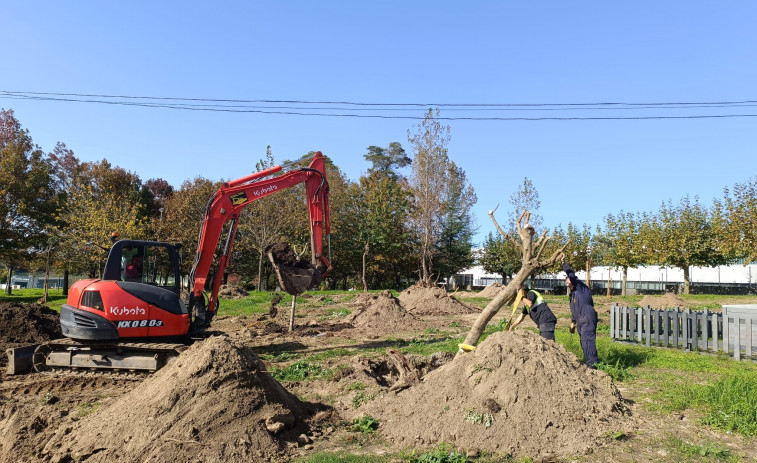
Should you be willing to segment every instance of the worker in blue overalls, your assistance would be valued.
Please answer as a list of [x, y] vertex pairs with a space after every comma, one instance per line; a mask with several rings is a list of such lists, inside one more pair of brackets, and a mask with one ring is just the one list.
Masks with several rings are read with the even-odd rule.
[[511, 331], [513, 329], [524, 320], [526, 315], [529, 315], [539, 329], [540, 335], [546, 339], [554, 341], [555, 339], [554, 331], [557, 320], [540, 293], [534, 290], [529, 290], [528, 286], [522, 284], [521, 286], [524, 296], [522, 297], [523, 307], [522, 311], [510, 327]]
[[596, 333], [598, 318], [594, 305], [590, 288], [583, 282], [576, 277], [575, 273], [568, 263], [562, 262], [563, 269], [566, 273], [565, 283], [570, 290], [570, 307], [572, 315], [570, 329], [570, 334], [574, 333], [577, 326], [586, 365], [590, 368], [596, 368], [595, 365], [598, 361], [598, 355], [596, 345]]

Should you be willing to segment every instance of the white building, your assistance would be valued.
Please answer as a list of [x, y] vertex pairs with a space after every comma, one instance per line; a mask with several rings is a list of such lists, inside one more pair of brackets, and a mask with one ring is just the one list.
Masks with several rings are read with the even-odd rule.
[[[737, 264], [714, 267], [690, 267], [690, 279], [692, 286], [702, 286], [710, 288], [757, 287], [757, 263], [747, 264]], [[675, 291], [682, 286], [684, 281], [682, 269], [654, 265], [627, 269], [627, 288], [641, 292], [649, 291], [654, 292]], [[480, 266], [474, 266], [455, 275], [455, 281], [460, 288], [480, 289], [495, 283], [502, 283], [501, 275], [488, 273]], [[611, 288], [619, 290], [622, 280], [622, 270], [603, 266], [591, 268], [590, 280], [593, 288], [607, 288], [609, 279]], [[565, 273], [561, 271], [556, 274], [545, 274], [535, 276], [534, 286], [544, 289], [549, 289], [564, 285]], [[586, 282], [586, 271], [576, 269], [576, 275]]]

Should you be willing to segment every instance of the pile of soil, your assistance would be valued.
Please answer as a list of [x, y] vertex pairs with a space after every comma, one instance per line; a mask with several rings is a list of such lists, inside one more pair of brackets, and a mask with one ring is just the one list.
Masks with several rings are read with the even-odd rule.
[[496, 282], [488, 286], [478, 293], [476, 297], [494, 298], [505, 286], [497, 282]]
[[46, 306], [39, 304], [30, 304], [10, 302], [1, 302], [0, 307], [0, 343], [15, 343], [19, 344], [30, 343], [38, 343], [62, 337], [59, 314]]
[[249, 297], [249, 292], [242, 287], [238, 286], [226, 285], [222, 285], [219, 291], [219, 296], [230, 299], [239, 299]]
[[396, 330], [410, 327], [415, 327], [418, 321], [417, 318], [405, 310], [398, 299], [393, 296], [389, 290], [378, 293], [364, 293], [357, 296], [354, 303], [357, 307], [346, 321], [356, 327], [363, 328], [369, 328], [373, 330], [382, 332]]
[[65, 429], [59, 429], [40, 453], [48, 461], [129, 462], [200, 461], [207, 462], [256, 461], [286, 458], [297, 445], [298, 438], [309, 429], [306, 420], [315, 410], [292, 395], [267, 373], [257, 356], [244, 347], [234, 344], [226, 336], [214, 336], [192, 346], [174, 361], [123, 395]]
[[672, 293], [667, 293], [662, 296], [653, 296], [649, 295], [645, 296], [638, 302], [638, 306], [643, 307], [649, 306], [654, 309], [671, 308], [679, 307], [680, 309], [686, 308], [688, 303], [678, 296]]
[[1, 302], [0, 307], [0, 351], [0, 367], [7, 365], [7, 359], [4, 350], [8, 348], [21, 347], [28, 345], [36, 344], [63, 337], [61, 330], [59, 314], [46, 306], [39, 304], [31, 304], [12, 302]]
[[469, 314], [481, 312], [481, 311], [457, 300], [454, 296], [450, 296], [445, 289], [436, 287], [427, 288], [418, 285], [414, 285], [404, 290], [399, 296], [399, 300], [403, 307], [414, 315], [433, 315], [456, 314]]
[[587, 368], [561, 346], [525, 329], [512, 332], [498, 332], [491, 335], [473, 351], [460, 356], [424, 377], [422, 383], [395, 394], [387, 394], [360, 408], [355, 416], [368, 415], [380, 420], [379, 433], [403, 448], [429, 448], [445, 442], [474, 454], [485, 451], [498, 455], [518, 455], [544, 459], [564, 457], [586, 453], [609, 431], [622, 429], [624, 422], [622, 418], [626, 408], [620, 395], [611, 378], [603, 372]]

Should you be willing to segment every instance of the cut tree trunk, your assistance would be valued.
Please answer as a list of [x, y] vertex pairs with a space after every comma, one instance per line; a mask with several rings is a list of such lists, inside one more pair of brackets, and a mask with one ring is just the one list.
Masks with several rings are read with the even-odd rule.
[[[501, 235], [522, 249], [522, 264], [521, 268], [511, 281], [491, 301], [478, 316], [465, 339], [464, 344], [472, 346], [476, 345], [490, 320], [496, 315], [503, 305], [512, 303], [516, 297], [518, 288], [536, 271], [550, 267], [564, 259], [564, 250], [568, 243], [563, 245], [548, 258], [542, 259], [541, 254], [547, 242], [546, 229], [534, 244], [535, 229], [528, 223], [531, 214], [525, 210], [517, 220], [516, 227], [520, 242], [512, 235], [504, 232], [493, 216], [494, 211], [489, 211], [489, 215]], [[458, 356], [464, 353], [462, 347], [458, 352]]]

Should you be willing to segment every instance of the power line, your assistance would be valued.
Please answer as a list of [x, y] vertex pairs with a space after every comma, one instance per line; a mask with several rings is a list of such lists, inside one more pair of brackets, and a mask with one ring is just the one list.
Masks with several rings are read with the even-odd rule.
[[[615, 102], [581, 103], [375, 103], [340, 101], [274, 100], [263, 99], [253, 100], [141, 96], [15, 91], [0, 90], [0, 98], [61, 102], [88, 103], [195, 111], [327, 117], [421, 120], [425, 117], [381, 114], [363, 114], [359, 112], [416, 111], [420, 107], [444, 107], [451, 111], [565, 111], [628, 110], [686, 110], [702, 108], [745, 108], [757, 105], [757, 100], [702, 102], [663, 102], [641, 103]], [[543, 116], [535, 117], [519, 116], [515, 117], [473, 116], [442, 116], [435, 119], [453, 121], [510, 121], [625, 120], [694, 119], [757, 117], [757, 114], [707, 114], [685, 115], [670, 115], [616, 116]]]

